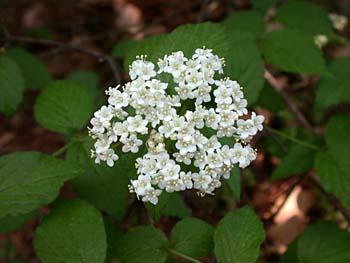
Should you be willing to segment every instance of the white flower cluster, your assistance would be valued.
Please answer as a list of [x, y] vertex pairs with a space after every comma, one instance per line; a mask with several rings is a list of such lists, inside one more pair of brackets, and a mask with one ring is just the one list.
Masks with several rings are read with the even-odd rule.
[[[215, 74], [223, 73], [223, 60], [213, 54], [211, 49], [196, 49], [191, 59], [185, 57], [182, 51], [175, 52], [160, 59], [157, 66], [142, 56], [137, 58], [130, 67], [130, 73], [131, 80], [122, 87], [109, 88], [106, 93], [109, 97], [107, 106], [102, 106], [94, 115], [91, 121], [90, 135], [96, 140], [92, 153], [96, 163], [104, 161], [111, 167], [118, 158], [112, 147], [121, 144], [123, 152], [138, 152], [141, 145], [145, 142], [147, 152], [136, 160], [138, 178], [131, 181], [130, 191], [135, 192], [142, 201], [156, 204], [159, 196], [163, 190], [171, 192], [195, 188], [201, 195], [212, 194], [215, 189], [221, 186], [221, 177], [229, 178], [231, 169], [235, 164], [242, 168], [249, 165], [256, 157], [256, 152], [248, 143], [258, 131], [262, 130], [264, 117], [252, 112], [249, 118], [243, 116], [248, 114], [246, 101], [241, 87], [238, 83], [227, 78], [219, 80], [214, 80]], [[164, 82], [160, 79], [171, 76], [173, 82]]]

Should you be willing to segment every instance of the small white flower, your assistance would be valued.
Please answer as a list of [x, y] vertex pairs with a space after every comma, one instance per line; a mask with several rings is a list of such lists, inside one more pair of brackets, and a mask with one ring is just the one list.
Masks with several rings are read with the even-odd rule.
[[180, 52], [176, 52], [169, 56], [167, 58], [168, 65], [167, 70], [168, 73], [172, 74], [175, 79], [179, 78], [182, 73], [187, 69], [186, 65], [184, 64], [187, 59], [184, 56], [183, 52], [179, 51]]
[[153, 93], [158, 93], [165, 94], [165, 91], [168, 85], [167, 83], [164, 83], [156, 79], [152, 79], [151, 81], [147, 81], [145, 84], [146, 86], [150, 88], [150, 92]]
[[208, 175], [205, 171], [201, 171], [198, 173], [193, 173], [192, 176], [194, 183], [194, 188], [197, 189], [202, 190], [206, 190], [211, 182], [212, 182], [212, 177]]
[[189, 85], [182, 82], [180, 82], [178, 87], [175, 87], [175, 91], [176, 91], [182, 100], [191, 99], [193, 99], [195, 95], [193, 91], [193, 88]]
[[201, 85], [196, 91], [194, 94], [195, 94], [196, 100], [196, 104], [202, 104], [204, 102], [209, 102], [211, 99], [210, 95], [211, 87], [206, 85]]
[[210, 137], [205, 146], [206, 151], [210, 152], [221, 147], [221, 143], [218, 141], [217, 136], [214, 135]]
[[110, 149], [108, 149], [105, 154], [106, 156], [106, 162], [109, 167], [112, 167], [114, 165], [114, 161], [117, 161], [119, 158], [120, 157], [116, 154], [115, 154], [114, 150]]
[[194, 157], [195, 157], [194, 166], [198, 167], [201, 170], [205, 169], [204, 168], [207, 164], [206, 151], [202, 150], [203, 151], [199, 151], [195, 152]]
[[94, 145], [95, 149], [96, 149], [96, 153], [101, 153], [106, 152], [109, 148], [111, 143], [112, 142], [107, 139], [109, 138], [103, 137], [105, 138], [101, 138], [96, 141]]
[[218, 130], [218, 125], [221, 119], [221, 116], [215, 112], [215, 110], [211, 108], [210, 110], [209, 108], [208, 114], [205, 119], [206, 123], [206, 126], [216, 130], [217, 128]]
[[217, 136], [218, 138], [227, 137], [232, 137], [234, 134], [236, 130], [237, 129], [231, 126], [227, 127], [222, 127], [220, 126], [217, 131]]
[[195, 50], [195, 54], [192, 57], [192, 59], [199, 59], [197, 60], [201, 61], [205, 60], [212, 55], [212, 51], [211, 49], [199, 48]]
[[190, 70], [189, 72], [188, 70], [186, 77], [185, 75], [185, 80], [187, 84], [188, 87], [192, 90], [198, 87], [203, 84], [203, 73], [199, 71], [195, 70]]
[[203, 135], [200, 131], [196, 130], [194, 136], [193, 134], [194, 145], [195, 143], [197, 147], [203, 149], [207, 143], [208, 142], [208, 138]]
[[143, 134], [146, 134], [148, 131], [147, 127], [148, 121], [144, 119], [139, 115], [135, 115], [137, 116], [127, 118], [128, 130], [130, 133], [135, 132]]
[[234, 108], [236, 108], [234, 104], [218, 104], [216, 109], [214, 110], [219, 113], [225, 111], [231, 111], [236, 109]]
[[137, 195], [140, 196], [144, 196], [147, 191], [152, 189], [153, 188], [151, 184], [151, 177], [148, 175], [139, 175], [137, 180], [131, 180], [131, 183], [134, 188]]
[[237, 122], [237, 127], [238, 125], [237, 131], [242, 139], [246, 139], [256, 134], [258, 129], [257, 128], [254, 124], [254, 123], [251, 119], [245, 120], [239, 119]]
[[101, 109], [96, 112], [95, 112], [94, 116], [102, 123], [109, 122], [113, 117], [112, 107], [111, 106], [105, 107], [107, 106], [102, 106]]
[[123, 93], [116, 88], [112, 89], [111, 88], [110, 94], [108, 99], [108, 103], [111, 105], [112, 105], [117, 109], [128, 106], [129, 102], [129, 97], [127, 93], [123, 92]]
[[169, 179], [171, 180], [166, 180], [165, 185], [165, 190], [170, 193], [175, 191], [179, 191], [185, 188], [183, 183], [182, 180], [178, 179]]
[[138, 70], [138, 74], [141, 78], [145, 80], [149, 80], [151, 78], [156, 76], [156, 73], [154, 69], [154, 64], [148, 61], [147, 62], [141, 63], [141, 65], [139, 69]]
[[218, 114], [220, 114], [220, 121], [219, 123], [221, 127], [232, 127], [237, 119], [238, 117], [237, 113], [233, 111], [222, 111]]
[[238, 101], [235, 101], [233, 105], [234, 107], [234, 109], [238, 115], [239, 116], [240, 116], [244, 115], [248, 113], [248, 110], [246, 109], [247, 105], [247, 100], [243, 99], [242, 99]]
[[164, 153], [161, 153], [157, 155], [156, 155], [157, 167], [159, 169], [163, 169], [169, 162], [170, 164], [170, 157], [168, 153], [166, 152], [162, 152]]
[[197, 129], [202, 129], [204, 126], [204, 118], [207, 116], [208, 112], [204, 107], [200, 105], [196, 105], [196, 110], [194, 111], [187, 111], [185, 115], [187, 121], [190, 122], [194, 123], [194, 124]]
[[182, 140], [181, 139], [177, 141], [175, 145], [176, 147], [179, 151], [181, 155], [184, 155], [188, 153], [192, 153], [196, 151], [196, 143], [195, 145], [194, 141]]
[[187, 124], [189, 125], [182, 125], [178, 130], [178, 134], [177, 138], [180, 140], [187, 141], [191, 141], [193, 138], [193, 136], [195, 132], [194, 126], [193, 128], [192, 124]]
[[208, 163], [209, 168], [217, 168], [222, 167], [224, 163], [223, 160], [222, 156], [216, 152], [210, 151], [212, 152], [209, 152], [206, 158], [207, 158], [206, 162]]
[[124, 138], [128, 137], [129, 133], [128, 129], [128, 125], [127, 122], [116, 122], [113, 127], [113, 131], [115, 135], [122, 137], [120, 138]]
[[180, 168], [180, 166], [179, 165], [175, 165], [171, 163], [168, 163], [162, 170], [162, 172], [164, 175], [165, 180], [169, 180], [173, 179], [174, 180], [179, 178]]
[[232, 89], [224, 86], [220, 86], [214, 91], [215, 101], [218, 104], [231, 104], [232, 102]]
[[90, 122], [93, 126], [94, 127], [90, 128], [90, 131], [95, 134], [100, 134], [104, 133], [105, 129], [104, 125], [103, 124], [99, 119], [100, 118], [93, 117], [95, 118], [92, 118]]
[[234, 146], [233, 151], [233, 155], [232, 160], [231, 160], [233, 164], [238, 163], [240, 167], [245, 165], [247, 161], [247, 157], [249, 153], [249, 151], [245, 148], [243, 148], [241, 144], [237, 143]]
[[167, 59], [167, 55], [165, 55], [163, 59], [160, 59], [159, 57], [157, 64], [159, 69], [157, 73], [158, 73], [158, 74], [163, 72], [167, 70], [166, 69], [168, 65]]
[[252, 113], [251, 119], [253, 123], [257, 130], [261, 131], [263, 130], [263, 126], [262, 124], [264, 121], [264, 116], [260, 115], [256, 115], [256, 114], [257, 113], [253, 112]]
[[193, 59], [189, 59], [186, 63], [187, 69], [191, 71], [192, 70], [197, 70], [201, 69], [202, 66], [199, 60]]
[[317, 35], [315, 35], [314, 38], [314, 42], [319, 48], [323, 48], [328, 42], [329, 40], [327, 36], [328, 35], [319, 34]]
[[148, 189], [145, 194], [142, 198], [142, 201], [145, 202], [149, 201], [150, 202], [155, 205], [156, 204], [158, 203], [158, 197], [161, 193], [162, 192], [161, 190], [152, 188], [153, 189]]
[[222, 148], [217, 150], [218, 154], [220, 154], [221, 157], [224, 164], [229, 165], [227, 166], [231, 165], [231, 160], [233, 157], [233, 153], [234, 155], [233, 149], [231, 149], [228, 145], [224, 145]]
[[140, 144], [141, 146], [142, 144], [142, 140], [138, 139], [136, 135], [134, 134], [133, 134], [129, 136], [131, 137], [123, 138], [122, 137], [121, 141], [124, 145], [123, 144], [122, 151], [125, 152], [131, 152], [135, 153], [138, 152]]
[[169, 121], [173, 119], [176, 114], [176, 110], [169, 105], [165, 105], [159, 109], [158, 114], [158, 118], [161, 120], [165, 121]]
[[191, 163], [191, 161], [194, 155], [193, 153], [188, 153], [183, 155], [178, 152], [174, 153], [173, 155], [175, 158], [177, 162], [187, 164], [185, 165], [190, 165]]
[[329, 16], [333, 26], [336, 30], [341, 31], [345, 28], [347, 23], [348, 23], [348, 18], [345, 16], [333, 13], [329, 14]]
[[163, 122], [163, 126], [162, 124], [159, 128], [159, 132], [167, 138], [169, 138], [174, 132], [172, 124], [170, 121], [165, 122], [164, 120]]
[[193, 188], [192, 173], [190, 172], [185, 173], [185, 172], [181, 171], [183, 172], [180, 172], [180, 179], [182, 180], [184, 188], [180, 190], [185, 190], [187, 187], [187, 189], [191, 189]]

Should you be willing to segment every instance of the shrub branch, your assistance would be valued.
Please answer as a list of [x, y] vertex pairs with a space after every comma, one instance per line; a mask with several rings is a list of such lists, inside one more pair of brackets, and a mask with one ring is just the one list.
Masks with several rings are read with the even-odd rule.
[[95, 58], [100, 62], [104, 62], [109, 65], [109, 66], [117, 85], [122, 83], [122, 81], [119, 67], [115, 62], [113, 57], [98, 51], [92, 50], [68, 43], [64, 43], [56, 41], [44, 39], [28, 37], [20, 36], [13, 36], [7, 32], [4, 37], [0, 37], [0, 44], [4, 45], [7, 44], [14, 44], [25, 43], [34, 45], [38, 45], [49, 46], [58, 48], [62, 50], [67, 50], [74, 51], [88, 55]]
[[283, 85], [271, 74], [269, 70], [265, 69], [265, 71], [264, 76], [266, 81], [279, 93], [286, 103], [290, 110], [293, 114], [298, 122], [299, 122], [301, 126], [310, 131], [314, 133], [315, 131], [311, 124], [309, 122], [305, 117], [303, 113], [299, 110], [297, 105], [295, 103], [285, 91]]

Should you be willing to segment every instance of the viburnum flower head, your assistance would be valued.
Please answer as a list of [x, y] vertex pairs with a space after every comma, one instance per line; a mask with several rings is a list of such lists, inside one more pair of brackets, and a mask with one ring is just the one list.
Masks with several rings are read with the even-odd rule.
[[182, 191], [188, 189], [196, 189], [200, 195], [213, 194], [214, 190], [221, 186], [221, 177], [228, 179], [233, 166], [245, 168], [256, 158], [257, 152], [248, 144], [256, 134], [263, 129], [264, 117], [253, 112], [248, 115], [247, 102], [244, 98], [243, 90], [237, 81], [219, 77], [223, 72], [224, 60], [215, 55], [210, 48], [197, 48], [191, 58], [186, 58], [182, 50], [166, 55], [155, 64], [147, 60], [147, 56], [139, 56], [131, 63], [129, 73], [131, 80], [123, 86], [111, 87], [105, 92], [108, 96], [108, 105], [100, 108], [91, 120], [90, 135], [95, 141], [92, 153], [96, 163], [105, 162], [111, 167], [118, 159], [117, 148], [126, 154], [139, 154], [135, 164], [138, 178], [130, 182], [129, 190], [136, 193], [137, 197], [143, 201], [155, 204], [163, 191], [169, 192]]

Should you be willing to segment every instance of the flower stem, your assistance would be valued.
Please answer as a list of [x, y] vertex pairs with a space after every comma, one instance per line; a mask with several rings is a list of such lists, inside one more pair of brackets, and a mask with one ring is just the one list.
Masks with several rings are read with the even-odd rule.
[[322, 151], [323, 150], [319, 147], [315, 145], [304, 141], [291, 136], [287, 134], [273, 128], [269, 126], [264, 126], [265, 129], [274, 134], [291, 141], [300, 145], [306, 148], [307, 148], [318, 151]]
[[186, 260], [190, 262], [197, 263], [202, 263], [202, 262], [198, 260], [183, 254], [172, 249], [168, 249], [168, 252], [173, 255]]
[[53, 157], [57, 157], [61, 154], [65, 152], [75, 141], [74, 140], [70, 140], [69, 142], [62, 147], [52, 154]]

